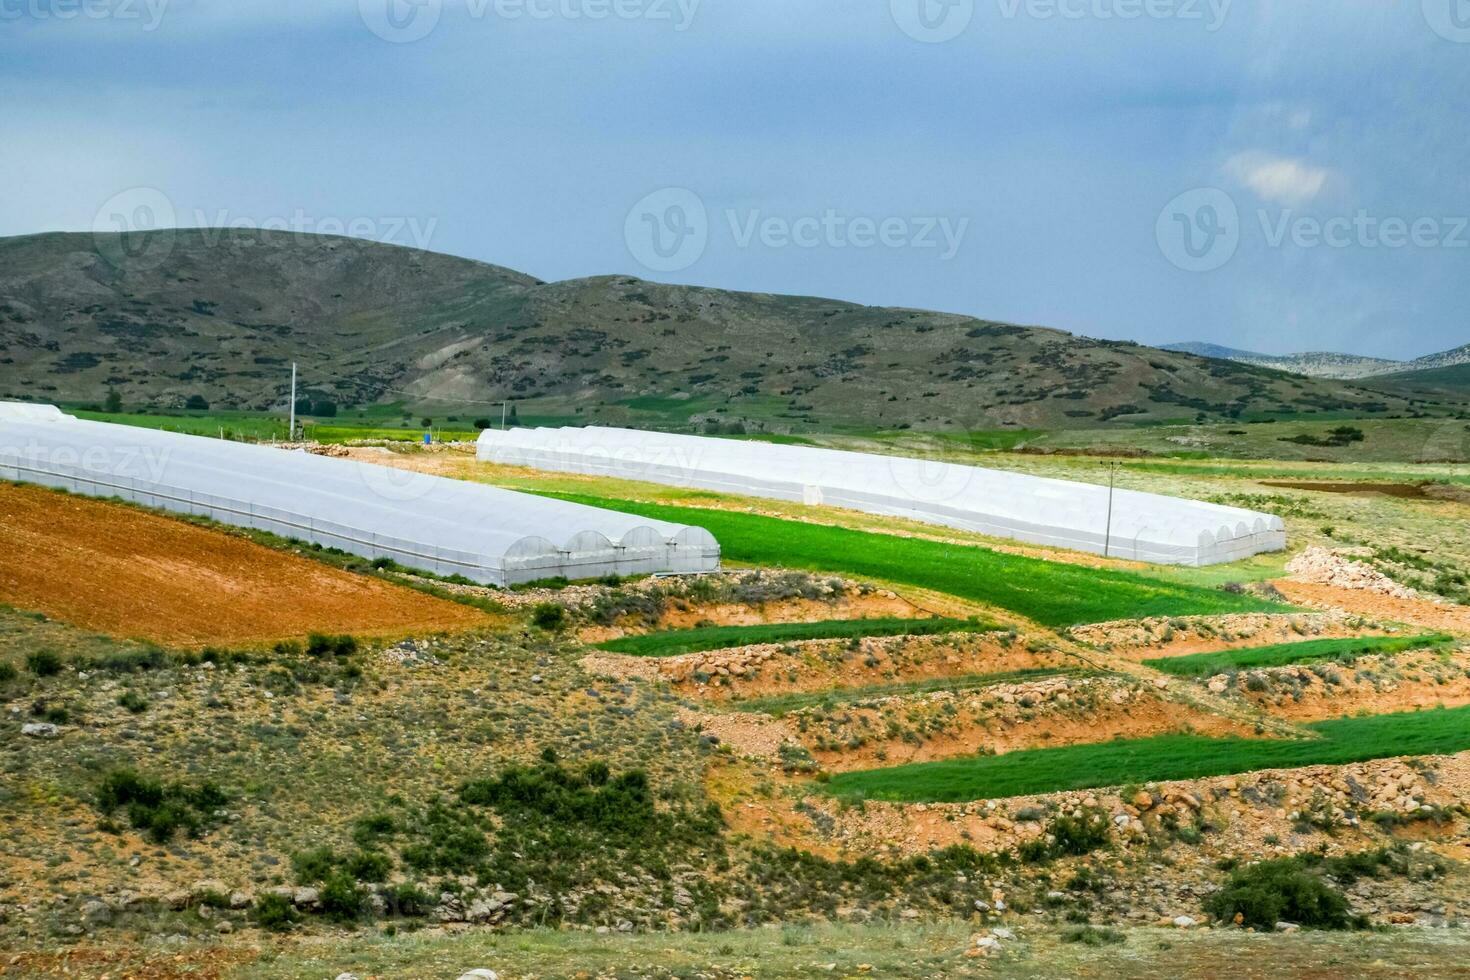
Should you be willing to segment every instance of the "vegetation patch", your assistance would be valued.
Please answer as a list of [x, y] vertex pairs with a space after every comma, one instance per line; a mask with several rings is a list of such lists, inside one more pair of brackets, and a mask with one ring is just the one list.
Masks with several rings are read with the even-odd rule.
[[867, 637], [926, 636], [965, 632], [980, 632], [998, 629], [995, 625], [976, 620], [937, 618], [923, 619], [876, 618], [870, 619], [820, 621], [804, 623], [782, 623], [675, 630], [625, 637], [597, 644], [601, 650], [640, 656], [673, 656], [688, 653], [768, 643], [780, 643], [820, 639], [851, 639]]
[[1470, 707], [1338, 719], [1305, 726], [1318, 737], [1293, 740], [1242, 739], [1177, 735], [1023, 751], [838, 774], [830, 779], [829, 790], [842, 796], [912, 802], [961, 801], [998, 798], [1153, 781], [1182, 780], [1268, 769], [1345, 764], [1395, 756], [1452, 754], [1470, 749]]
[[1316, 640], [1259, 647], [1144, 660], [1144, 664], [1162, 672], [1178, 676], [1206, 677], [1231, 671], [1323, 662], [1351, 663], [1361, 657], [1376, 654], [1393, 654], [1454, 643], [1454, 637], [1438, 633], [1408, 637], [1371, 637]]
[[579, 494], [554, 494], [563, 499], [708, 529], [720, 542], [724, 557], [731, 561], [836, 572], [926, 588], [1012, 611], [1046, 626], [1061, 627], [1118, 619], [1288, 610], [1283, 606], [1246, 594], [1180, 584], [1130, 572], [1090, 568], [994, 551], [984, 548], [888, 535], [714, 509], [667, 506]]
[[132, 769], [120, 768], [106, 774], [97, 793], [97, 808], [109, 816], [120, 809], [124, 811], [132, 827], [143, 832], [156, 843], [167, 843], [181, 830], [191, 837], [196, 837], [217, 821], [216, 812], [229, 802], [229, 797], [215, 784], [207, 781], [194, 788], [180, 783], [164, 784], [142, 776]]
[[1046, 668], [1042, 667], [998, 673], [936, 678], [915, 681], [804, 693], [753, 698], [731, 702], [729, 706], [735, 710], [779, 716], [796, 711], [813, 708], [835, 708], [842, 705], [898, 696], [919, 695], [945, 691], [960, 693], [999, 684], [1019, 683], [1054, 676], [1080, 677], [1097, 676], [1100, 672], [1079, 668]]

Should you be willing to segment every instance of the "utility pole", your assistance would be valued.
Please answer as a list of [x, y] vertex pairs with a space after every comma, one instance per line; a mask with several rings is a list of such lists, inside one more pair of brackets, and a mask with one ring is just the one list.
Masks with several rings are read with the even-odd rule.
[[295, 437], [297, 393], [297, 364], [293, 361], [292, 368], [292, 375], [290, 401], [290, 421], [289, 426], [288, 441], [294, 441]]
[[1116, 473], [1121, 463], [1114, 461], [1102, 463], [1109, 469], [1108, 509], [1105, 536], [1105, 544], [1104, 557], [1110, 557], [1111, 526], [1113, 514], [1113, 507]]
[[507, 420], [508, 402], [504, 401], [502, 403], [502, 415], [501, 430], [505, 432], [507, 425]]

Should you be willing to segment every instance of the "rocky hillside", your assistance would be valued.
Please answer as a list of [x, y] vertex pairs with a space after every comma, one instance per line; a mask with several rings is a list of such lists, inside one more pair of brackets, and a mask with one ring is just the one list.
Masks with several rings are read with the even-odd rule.
[[493, 265], [352, 239], [274, 233], [191, 230], [122, 237], [57, 234], [0, 239], [0, 396], [88, 403], [117, 390], [128, 405], [178, 406], [197, 394], [216, 407], [264, 409], [284, 404], [293, 360], [308, 387], [345, 404], [403, 403], [416, 408], [487, 412], [502, 399], [519, 399], [521, 415], [676, 425], [721, 419], [769, 429], [1048, 426], [1298, 412], [1406, 413], [1415, 409], [1404, 397], [1333, 381], [1295, 377], [1250, 365], [942, 313], [652, 283], [623, 275], [550, 283]]
[[1286, 355], [1270, 355], [1205, 343], [1191, 342], [1167, 345], [1162, 349], [1249, 364], [1305, 376], [1349, 380], [1443, 369], [1470, 363], [1470, 344], [1410, 361], [1400, 361], [1331, 352], [1309, 352]]

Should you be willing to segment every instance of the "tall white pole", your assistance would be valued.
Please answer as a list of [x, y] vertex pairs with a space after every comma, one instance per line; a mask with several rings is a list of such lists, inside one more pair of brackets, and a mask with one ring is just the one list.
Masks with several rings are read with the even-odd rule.
[[293, 361], [292, 368], [292, 377], [290, 401], [290, 425], [288, 437], [288, 441], [295, 441], [295, 436], [297, 393], [297, 365]]
[[1104, 557], [1110, 557], [1111, 526], [1113, 514], [1113, 504], [1115, 480], [1118, 463], [1108, 463], [1110, 478], [1109, 482], [1108, 505], [1107, 522], [1105, 534], [1105, 546]]
[[502, 431], [506, 430], [507, 424], [507, 419], [508, 403], [503, 400], [502, 407], [502, 420], [501, 429]]

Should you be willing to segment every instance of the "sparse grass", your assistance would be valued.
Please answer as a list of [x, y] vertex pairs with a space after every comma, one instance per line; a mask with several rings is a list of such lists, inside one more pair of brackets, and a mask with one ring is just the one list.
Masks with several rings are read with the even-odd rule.
[[867, 637], [928, 636], [965, 632], [982, 632], [997, 629], [995, 625], [976, 620], [937, 618], [926, 619], [875, 618], [851, 620], [835, 620], [801, 623], [778, 623], [665, 631], [625, 637], [597, 644], [602, 650], [639, 656], [669, 657], [687, 653], [767, 643], [780, 643], [820, 639], [846, 639]]
[[1058, 563], [976, 547], [874, 533], [721, 510], [660, 505], [578, 494], [557, 494], [565, 499], [663, 520], [706, 527], [719, 541], [726, 560], [762, 565], [836, 572], [921, 587], [1013, 611], [1043, 625], [1058, 627], [1126, 618], [1283, 610], [1287, 608], [1252, 596], [1170, 582], [1135, 573]]
[[1363, 656], [1375, 654], [1392, 654], [1446, 645], [1454, 642], [1454, 637], [1437, 633], [1408, 637], [1370, 637], [1317, 640], [1181, 656], [1147, 659], [1144, 664], [1162, 672], [1177, 676], [1207, 677], [1224, 672], [1329, 661], [1341, 663], [1350, 663]]
[[1470, 748], [1470, 706], [1400, 713], [1319, 722], [1305, 727], [1319, 737], [1294, 740], [1226, 738], [1174, 735], [1032, 750], [838, 774], [827, 784], [830, 791], [840, 796], [905, 801], [968, 801], [1150, 781], [1189, 779], [1267, 769], [1343, 764], [1397, 756], [1453, 754]]
[[963, 692], [998, 684], [1020, 683], [1047, 677], [1063, 676], [1078, 677], [1094, 676], [1100, 672], [1077, 668], [1046, 668], [1042, 667], [987, 674], [976, 674], [852, 688], [840, 688], [817, 692], [767, 696], [730, 702], [730, 707], [736, 710], [777, 716], [812, 707], [833, 707], [887, 697], [924, 694], [942, 691]]

